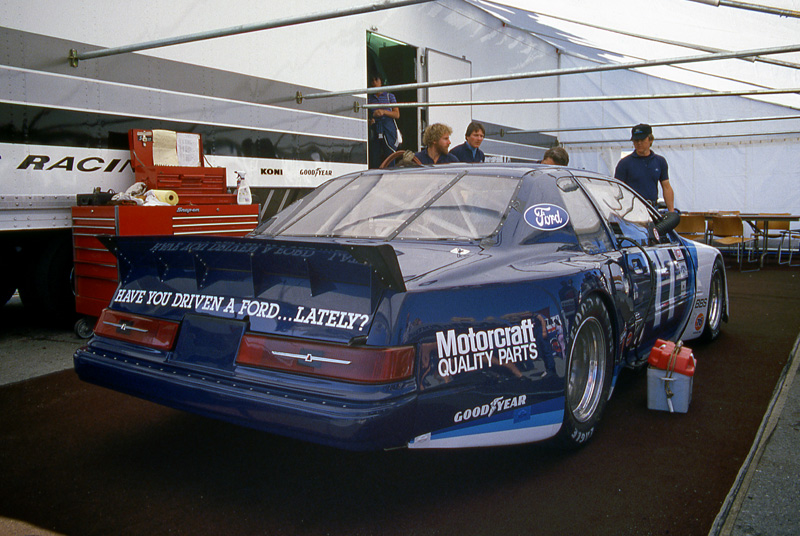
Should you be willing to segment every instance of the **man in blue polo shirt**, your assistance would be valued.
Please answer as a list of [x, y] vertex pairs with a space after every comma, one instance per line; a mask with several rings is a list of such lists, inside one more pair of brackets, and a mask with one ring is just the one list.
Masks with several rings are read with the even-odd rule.
[[468, 125], [465, 136], [466, 142], [448, 151], [461, 162], [470, 163], [477, 163], [485, 161], [485, 155], [479, 148], [485, 136], [485, 129], [481, 123], [473, 121]]
[[647, 124], [639, 124], [632, 128], [631, 140], [634, 146], [634, 151], [620, 160], [616, 167], [614, 176], [629, 186], [647, 200], [655, 207], [658, 199], [658, 185], [660, 182], [666, 207], [670, 212], [674, 212], [674, 192], [669, 181], [667, 160], [650, 149], [654, 140], [651, 126]]

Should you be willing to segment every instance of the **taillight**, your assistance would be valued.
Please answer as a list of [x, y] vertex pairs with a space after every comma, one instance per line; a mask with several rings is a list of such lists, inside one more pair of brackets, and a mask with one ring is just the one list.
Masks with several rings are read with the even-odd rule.
[[408, 378], [412, 375], [415, 355], [414, 348], [409, 346], [385, 348], [353, 347], [341, 345], [312, 343], [273, 338], [249, 333], [243, 337], [236, 360], [238, 364], [364, 383], [386, 383]]
[[113, 311], [105, 308], [99, 317], [94, 331], [96, 335], [138, 344], [160, 350], [171, 350], [179, 327], [179, 323], [154, 318]]

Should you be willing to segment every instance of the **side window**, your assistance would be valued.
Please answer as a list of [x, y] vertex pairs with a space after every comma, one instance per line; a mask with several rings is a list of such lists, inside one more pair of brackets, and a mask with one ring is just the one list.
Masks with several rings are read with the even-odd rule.
[[601, 214], [608, 222], [615, 236], [620, 237], [624, 236], [644, 246], [648, 245], [648, 225], [653, 223], [653, 218], [644, 201], [640, 200], [628, 187], [615, 182], [601, 179], [581, 177], [580, 181], [594, 199]]
[[574, 179], [570, 177], [563, 177], [556, 182], [566, 209], [570, 215], [570, 219], [574, 230], [578, 238], [580, 246], [586, 253], [597, 254], [615, 249], [596, 210]]

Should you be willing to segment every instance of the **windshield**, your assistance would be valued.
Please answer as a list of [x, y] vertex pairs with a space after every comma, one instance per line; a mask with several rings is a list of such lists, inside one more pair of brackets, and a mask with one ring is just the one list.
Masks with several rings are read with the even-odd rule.
[[324, 237], [390, 239], [462, 239], [477, 240], [490, 236], [498, 229], [519, 186], [519, 179], [463, 173], [433, 173], [422, 171], [416, 173], [363, 174], [356, 176], [347, 176], [327, 182], [295, 205], [280, 213], [261, 230], [259, 234], [273, 236]]

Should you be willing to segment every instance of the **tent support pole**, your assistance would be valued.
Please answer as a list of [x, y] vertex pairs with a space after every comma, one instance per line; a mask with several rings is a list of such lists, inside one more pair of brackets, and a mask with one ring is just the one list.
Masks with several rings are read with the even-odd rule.
[[354, 15], [374, 12], [428, 2], [433, 0], [399, 0], [394, 2], [387, 0], [386, 1], [358, 7], [327, 12], [321, 12], [309, 15], [237, 26], [205, 32], [157, 40], [136, 44], [85, 52], [79, 52], [75, 49], [71, 49], [68, 57], [71, 67], [77, 67], [79, 61], [175, 45], [269, 29]]
[[305, 99], [325, 98], [330, 97], [383, 92], [391, 92], [460, 85], [547, 77], [633, 69], [731, 59], [741, 59], [764, 55], [791, 53], [800, 51], [800, 44], [786, 46], [756, 49], [734, 52], [723, 52], [665, 59], [613, 64], [607, 64], [596, 66], [559, 69], [500, 75], [496, 75], [461, 79], [384, 86], [377, 88], [365, 88], [319, 93], [304, 95], [298, 92], [295, 98], [299, 104]]

